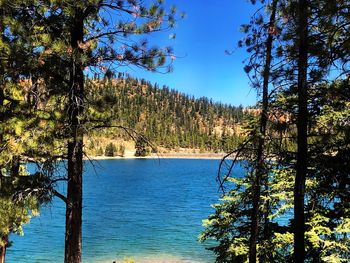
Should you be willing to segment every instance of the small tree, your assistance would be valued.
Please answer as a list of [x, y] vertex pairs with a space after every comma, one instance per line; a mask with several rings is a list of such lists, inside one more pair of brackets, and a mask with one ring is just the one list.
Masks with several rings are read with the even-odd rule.
[[119, 147], [118, 154], [119, 156], [124, 157], [125, 155], [125, 145], [123, 144], [122, 143]]
[[138, 136], [136, 141], [135, 148], [136, 148], [135, 155], [137, 157], [143, 157], [147, 155], [146, 143], [147, 143], [144, 137], [142, 136]]
[[115, 145], [112, 142], [108, 144], [107, 145], [105, 149], [105, 156], [111, 157], [115, 156], [115, 154], [116, 150], [117, 150]]
[[97, 150], [96, 155], [98, 156], [102, 156], [104, 153], [103, 149], [101, 148], [103, 147], [99, 147]]

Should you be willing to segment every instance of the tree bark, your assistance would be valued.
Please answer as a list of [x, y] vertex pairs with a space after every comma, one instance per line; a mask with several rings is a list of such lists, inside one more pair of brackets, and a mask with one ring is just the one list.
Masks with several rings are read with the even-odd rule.
[[304, 205], [305, 185], [305, 181], [307, 174], [308, 149], [307, 138], [308, 114], [307, 103], [307, 79], [308, 57], [308, 5], [307, 0], [299, 0], [298, 5], [298, 50], [299, 55], [298, 60], [298, 105], [297, 128], [297, 153], [296, 174], [294, 190], [294, 263], [304, 262], [305, 256], [305, 226]]
[[[0, 86], [0, 107], [1, 107], [5, 106], [3, 105], [4, 101], [4, 95], [3, 88], [4, 87]], [[2, 183], [4, 175], [2, 173], [0, 168], [0, 190], [2, 186], [3, 181]], [[0, 122], [1, 124], [4, 120], [4, 115], [1, 111], [0, 113]], [[0, 145], [2, 145], [3, 141], [3, 134], [1, 131], [0, 136]], [[2, 85], [1, 81], [0, 84], [1, 85]], [[1, 8], [0, 11], [1, 13]], [[1, 71], [0, 74], [2, 73]]]
[[82, 51], [79, 47], [79, 43], [83, 43], [84, 25], [83, 19], [77, 17], [74, 21], [74, 25], [71, 32], [71, 45], [73, 52], [73, 58], [70, 76], [71, 88], [69, 95], [69, 108], [68, 112], [69, 116], [69, 123], [71, 131], [70, 138], [68, 144], [68, 180], [67, 195], [66, 218], [65, 249], [65, 263], [80, 263], [82, 254], [82, 183], [83, 161], [83, 131], [80, 123], [79, 118], [83, 110], [84, 86], [84, 78], [82, 64], [80, 58]]
[[[266, 43], [266, 54], [264, 70], [263, 81], [263, 86], [262, 111], [260, 117], [260, 126], [259, 130], [260, 134], [258, 142], [257, 156], [256, 161], [256, 174], [255, 179], [253, 183], [253, 204], [251, 222], [251, 235], [249, 245], [249, 263], [256, 263], [257, 259], [257, 243], [259, 232], [259, 210], [260, 204], [261, 186], [262, 178], [265, 173], [265, 169], [264, 150], [266, 131], [268, 116], [268, 88], [270, 76], [270, 70], [271, 66], [272, 54], [273, 34], [269, 33]], [[277, 4], [277, 0], [274, 0], [272, 4], [272, 10], [269, 23], [269, 27], [273, 27], [275, 25], [275, 21]]]
[[6, 248], [6, 246], [2, 246], [0, 249], [1, 254], [0, 257], [0, 263], [5, 263]]
[[0, 263], [5, 263], [6, 249], [8, 241], [8, 237], [7, 235], [3, 237], [2, 238], [3, 243], [4, 241], [4, 246], [1, 246], [0, 249]]
[[12, 157], [11, 172], [11, 176], [16, 177], [20, 176], [19, 175], [20, 167], [20, 157], [16, 155]]

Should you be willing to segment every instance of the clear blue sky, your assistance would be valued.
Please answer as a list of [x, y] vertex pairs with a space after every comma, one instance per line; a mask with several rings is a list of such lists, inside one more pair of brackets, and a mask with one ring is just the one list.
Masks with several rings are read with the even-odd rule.
[[[178, 22], [175, 29], [171, 32], [164, 32], [155, 36], [150, 37], [150, 42], [154, 41], [161, 44], [169, 42], [168, 38], [170, 33], [175, 32], [177, 38], [169, 43], [174, 47], [174, 52], [178, 57], [174, 62], [174, 72], [167, 74], [162, 74], [147, 72], [139, 70], [128, 70], [134, 77], [144, 78], [152, 82], [156, 82], [160, 85], [166, 85], [172, 88], [196, 97], [205, 96], [211, 98], [215, 101], [237, 105], [241, 104], [245, 106], [252, 105], [256, 103], [256, 91], [250, 88], [248, 79], [243, 70], [243, 65], [242, 61], [249, 56], [244, 49], [237, 49], [237, 43], [244, 36], [239, 31], [240, 25], [249, 21], [249, 18], [256, 8], [245, 0], [219, 0], [215, 1], [205, 0], [169, 0], [165, 2], [170, 5], [174, 4], [181, 11], [186, 12], [186, 18]], [[225, 50], [233, 51], [232, 55], [225, 54]]]

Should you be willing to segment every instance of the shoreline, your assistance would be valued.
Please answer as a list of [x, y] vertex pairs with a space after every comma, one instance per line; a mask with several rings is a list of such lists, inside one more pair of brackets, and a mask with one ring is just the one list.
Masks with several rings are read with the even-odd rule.
[[132, 155], [118, 156], [108, 157], [110, 156], [90, 156], [83, 159], [88, 160], [115, 160], [142, 159], [204, 159], [221, 160], [225, 155], [225, 153], [163, 153], [159, 154], [152, 154], [147, 156], [141, 157], [137, 157]]
[[205, 263], [204, 261], [196, 260], [192, 260], [187, 258], [183, 258], [179, 256], [171, 255], [149, 255], [141, 256], [139, 255], [135, 257], [128, 257], [120, 258], [109, 261], [103, 261], [103, 263]]

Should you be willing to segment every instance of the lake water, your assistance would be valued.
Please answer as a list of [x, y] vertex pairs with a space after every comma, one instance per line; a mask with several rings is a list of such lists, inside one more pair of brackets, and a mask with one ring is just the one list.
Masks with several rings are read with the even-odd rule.
[[[83, 221], [83, 262], [91, 263], [100, 262], [112, 262], [116, 260], [121, 260], [125, 257], [131, 257], [140, 262], [214, 262], [214, 255], [198, 242], [198, 236], [202, 230], [201, 221], [214, 210], [209, 205], [216, 202], [219, 196], [218, 185], [215, 180], [220, 160], [148, 159], [130, 159], [128, 160], [105, 160], [97, 162], [95, 169], [90, 163], [86, 162], [84, 178]], [[63, 203], [58, 199], [54, 199], [52, 204], [42, 209], [40, 217], [33, 218], [30, 224], [24, 227], [24, 237], [10, 236], [14, 243], [12, 247], [8, 249], [7, 262], [12, 263], [32, 263], [63, 262], [64, 244], [65, 209]]]

